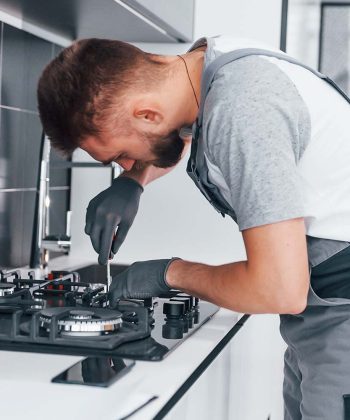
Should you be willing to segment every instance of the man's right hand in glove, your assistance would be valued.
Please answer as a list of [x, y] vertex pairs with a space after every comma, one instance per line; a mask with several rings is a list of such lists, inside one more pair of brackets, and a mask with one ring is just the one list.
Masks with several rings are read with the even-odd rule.
[[[94, 249], [99, 254], [98, 263], [104, 266], [108, 260], [110, 251], [115, 255], [124, 241], [138, 211], [140, 196], [143, 191], [143, 187], [135, 180], [125, 176], [121, 176], [113, 180], [112, 186], [103, 191], [90, 201], [87, 209], [86, 220], [85, 233], [89, 235]], [[116, 238], [112, 241], [117, 228], [118, 227]]]

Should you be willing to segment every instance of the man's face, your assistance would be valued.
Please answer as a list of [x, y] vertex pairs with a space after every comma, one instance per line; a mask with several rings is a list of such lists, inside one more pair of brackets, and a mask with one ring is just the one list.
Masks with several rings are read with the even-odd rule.
[[133, 168], [140, 169], [145, 166], [150, 165], [162, 168], [174, 166], [180, 159], [184, 146], [184, 141], [179, 135], [178, 130], [168, 130], [164, 133], [160, 133], [156, 134], [148, 132], [138, 133], [129, 133], [125, 135], [114, 136], [109, 134], [104, 134], [98, 138], [94, 136], [88, 137], [83, 141], [80, 147], [88, 153], [95, 159], [107, 165], [112, 162], [118, 163], [124, 170], [128, 171]]

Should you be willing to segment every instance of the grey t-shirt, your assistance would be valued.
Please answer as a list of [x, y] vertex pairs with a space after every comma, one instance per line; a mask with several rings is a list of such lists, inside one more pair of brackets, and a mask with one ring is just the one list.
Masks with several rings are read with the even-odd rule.
[[[288, 76], [274, 64], [262, 57], [256, 56], [249, 56], [225, 65], [217, 72], [205, 101], [203, 120], [203, 139], [207, 145], [208, 157], [220, 170], [230, 191], [231, 200], [240, 230], [290, 219], [305, 216], [304, 211], [297, 165], [307, 147], [311, 134], [311, 123], [308, 109], [295, 86]], [[309, 258], [312, 266], [316, 266], [328, 258], [350, 245], [346, 242], [307, 237]], [[209, 42], [205, 57], [205, 66], [221, 54]], [[203, 45], [204, 40], [200, 40], [193, 48]]]
[[306, 106], [292, 82], [277, 66], [258, 56], [250, 56], [227, 64], [218, 71], [206, 98], [203, 117], [203, 138], [208, 147], [208, 157], [221, 171], [230, 191], [233, 207], [240, 230], [280, 221], [304, 216], [303, 205], [299, 184], [299, 179], [296, 166], [308, 143], [310, 136], [310, 117]]

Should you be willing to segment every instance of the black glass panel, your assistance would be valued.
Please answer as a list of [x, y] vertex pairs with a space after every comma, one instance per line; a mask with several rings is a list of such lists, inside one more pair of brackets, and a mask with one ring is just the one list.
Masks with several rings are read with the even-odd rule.
[[[49, 224], [50, 228], [49, 230], [49, 234], [54, 235], [60, 235], [66, 233], [66, 214], [68, 207], [70, 190], [50, 190], [50, 210], [49, 217], [50, 219]], [[61, 253], [50, 251], [50, 258], [54, 258], [63, 254]]]
[[63, 190], [64, 191], [58, 190], [50, 191], [50, 234], [65, 234], [66, 218], [66, 213], [68, 204], [69, 196], [69, 191]]
[[[35, 205], [35, 200], [36, 192], [30, 191], [2, 192], [0, 189], [0, 268], [19, 267], [29, 264]], [[50, 234], [57, 234], [65, 233], [65, 225], [67, 204], [69, 196], [69, 191], [50, 191], [51, 200], [50, 215]], [[52, 253], [51, 258], [58, 254]]]
[[4, 192], [0, 192], [0, 267], [4, 268], [17, 267], [25, 265], [29, 263], [31, 240], [34, 212], [35, 192], [30, 191]]
[[[21, 266], [29, 264], [30, 260], [31, 243], [32, 239], [33, 229], [33, 225], [35, 213], [35, 206], [36, 192], [22, 192], [23, 199], [22, 218], [21, 240], [22, 246], [22, 254], [20, 267]], [[19, 266], [18, 264], [14, 264], [14, 266]]]
[[50, 185], [55, 187], [68, 186], [70, 185], [70, 171], [71, 170], [57, 167], [57, 164], [67, 161], [68, 159], [64, 157], [52, 147], [50, 157]]

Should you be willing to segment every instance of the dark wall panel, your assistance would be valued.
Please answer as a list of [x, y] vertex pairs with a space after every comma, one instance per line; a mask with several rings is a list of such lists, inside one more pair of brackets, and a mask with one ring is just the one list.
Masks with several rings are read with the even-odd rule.
[[[36, 193], [33, 191], [28, 191], [2, 192], [0, 189], [0, 268], [18, 267], [28, 264], [30, 256], [30, 252]], [[69, 190], [51, 191], [50, 224], [50, 234], [65, 233], [65, 226], [67, 205], [69, 197]]]
[[0, 268], [18, 267], [28, 264], [30, 253], [31, 234], [34, 212], [35, 192], [30, 191], [0, 192]]
[[51, 60], [53, 53], [53, 45], [30, 34], [12, 27], [8, 25], [4, 25], [3, 32], [3, 53], [1, 103], [4, 105], [28, 110], [37, 111], [36, 90], [38, 80], [43, 69], [47, 63]]
[[0, 156], [3, 167], [0, 173], [1, 180], [0, 181], [1, 188], [31, 188], [36, 187], [39, 159], [40, 145], [40, 141], [42, 129], [38, 115], [25, 112], [21, 112], [2, 108], [0, 111], [1, 125], [0, 130], [1, 134], [0, 149]]
[[[0, 194], [0, 267], [5, 268], [19, 267], [29, 263], [34, 218], [37, 181], [39, 166], [39, 157], [42, 128], [37, 110], [36, 88], [38, 80], [42, 71], [48, 62], [63, 49], [62, 48], [25, 32], [0, 22], [0, 47]], [[50, 167], [51, 200], [50, 217], [50, 233], [65, 233], [66, 212], [69, 205], [70, 183], [69, 170]], [[51, 154], [52, 165], [66, 159], [59, 155], [53, 150]]]

